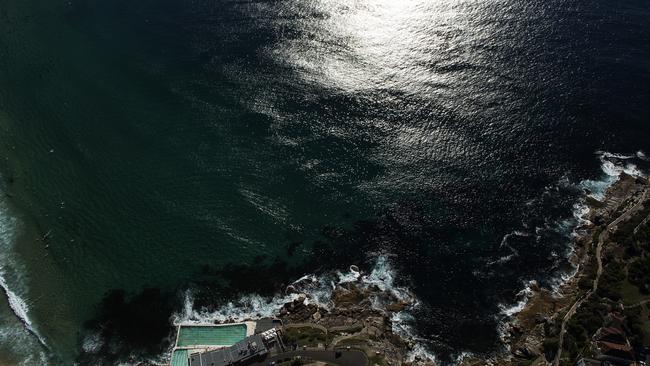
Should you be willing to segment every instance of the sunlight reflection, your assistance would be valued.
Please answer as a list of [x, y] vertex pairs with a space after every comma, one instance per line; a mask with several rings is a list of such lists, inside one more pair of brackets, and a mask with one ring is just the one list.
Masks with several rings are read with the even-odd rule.
[[[421, 92], [427, 89], [426, 85], [433, 85], [444, 82], [444, 76], [430, 72], [432, 53], [443, 53], [452, 46], [450, 38], [465, 22], [463, 15], [452, 2], [439, 1], [434, 3], [418, 0], [406, 0], [358, 1], [322, 0], [295, 5], [299, 8], [290, 10], [304, 14], [309, 12], [318, 16], [303, 17], [301, 28], [308, 30], [298, 38], [283, 38], [273, 51], [278, 59], [285, 60], [301, 73], [305, 80], [348, 91], [383, 88], [393, 88], [411, 93], [413, 83], [417, 83]], [[312, 37], [316, 33], [320, 38]]]

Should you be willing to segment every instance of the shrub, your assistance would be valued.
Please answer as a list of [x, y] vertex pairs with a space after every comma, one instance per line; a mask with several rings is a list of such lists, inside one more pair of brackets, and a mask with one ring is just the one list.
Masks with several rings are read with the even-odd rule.
[[638, 287], [640, 292], [646, 294], [650, 293], [650, 270], [648, 270], [650, 267], [650, 257], [644, 257], [646, 258], [641, 258], [631, 263], [629, 267], [628, 274], [628, 278], [631, 283]]

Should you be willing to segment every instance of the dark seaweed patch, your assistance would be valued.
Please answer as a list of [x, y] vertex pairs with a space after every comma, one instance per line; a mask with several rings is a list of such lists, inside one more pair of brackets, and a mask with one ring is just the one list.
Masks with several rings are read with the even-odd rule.
[[100, 348], [91, 353], [82, 352], [77, 359], [78, 363], [84, 365], [111, 365], [130, 356], [142, 356], [159, 354], [169, 347], [170, 343], [171, 326], [169, 320], [173, 310], [178, 304], [174, 296], [157, 288], [147, 288], [130, 297], [123, 289], [110, 290], [98, 306], [96, 317], [86, 323], [86, 328], [100, 335], [102, 343]]

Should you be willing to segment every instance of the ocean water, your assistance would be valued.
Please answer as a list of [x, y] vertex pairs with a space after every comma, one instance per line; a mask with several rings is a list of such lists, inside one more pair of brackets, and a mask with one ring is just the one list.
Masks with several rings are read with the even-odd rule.
[[643, 1], [607, 1], [331, 0], [246, 1], [0, 0], [0, 172], [3, 196], [0, 205], [0, 286], [0, 364], [94, 364], [163, 357], [168, 326], [177, 315], [258, 311], [282, 296], [283, 287], [306, 275], [324, 278], [355, 264], [396, 288], [410, 289], [419, 305], [399, 323], [420, 341], [421, 350], [447, 363], [466, 353], [484, 354], [499, 351], [499, 321], [525, 297], [525, 285], [532, 279], [551, 287], [572, 271], [567, 261], [584, 194], [600, 194], [619, 171], [647, 172], [650, 130], [650, 4]]

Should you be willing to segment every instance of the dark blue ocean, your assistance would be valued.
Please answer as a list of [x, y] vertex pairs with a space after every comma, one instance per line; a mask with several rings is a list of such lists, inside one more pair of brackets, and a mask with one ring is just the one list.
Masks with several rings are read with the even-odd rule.
[[408, 316], [412, 333], [430, 353], [447, 362], [464, 352], [487, 354], [500, 351], [499, 322], [521, 299], [521, 292], [532, 279], [550, 288], [573, 270], [568, 262], [584, 194], [599, 194], [619, 171], [644, 172], [650, 147], [650, 1], [513, 0], [286, 0], [282, 1], [212, 0], [0, 0], [0, 280], [0, 364], [111, 364], [126, 359], [151, 359], [165, 354], [172, 315], [182, 313], [190, 293], [194, 309], [210, 313], [246, 295], [268, 300], [304, 274], [324, 275], [357, 264], [368, 272], [386, 259], [395, 285], [412, 290], [421, 304]]

